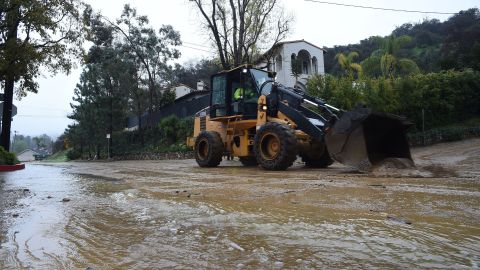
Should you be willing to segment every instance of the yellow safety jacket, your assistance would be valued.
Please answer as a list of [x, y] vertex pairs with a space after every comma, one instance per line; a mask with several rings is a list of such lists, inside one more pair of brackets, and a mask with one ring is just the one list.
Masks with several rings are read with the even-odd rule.
[[247, 88], [245, 89], [240, 87], [236, 89], [234, 93], [234, 100], [239, 100], [243, 97], [242, 96], [245, 98], [250, 98], [255, 96], [255, 94], [251, 89]]

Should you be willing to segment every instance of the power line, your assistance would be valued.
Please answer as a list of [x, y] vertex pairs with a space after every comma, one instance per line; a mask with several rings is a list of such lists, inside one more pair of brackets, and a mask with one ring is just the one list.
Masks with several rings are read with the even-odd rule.
[[34, 115], [20, 114], [22, 115], [17, 115], [14, 117], [21, 117], [38, 118], [68, 118], [68, 116], [52, 115]]
[[202, 49], [188, 46], [184, 45], [179, 45], [182, 47], [183, 47], [196, 50], [202, 51], [210, 53], [214, 53], [213, 51]]
[[21, 105], [22, 108], [27, 107], [25, 108], [30, 108], [42, 110], [47, 110], [51, 111], [52, 110], [64, 112], [68, 112], [68, 110], [57, 108], [53, 108], [37, 106], [25, 105]]
[[430, 11], [411, 10], [399, 9], [387, 8], [377, 7], [367, 6], [348, 4], [340, 3], [323, 1], [313, 0], [303, 0], [307, 2], [312, 2], [322, 4], [334, 5], [339, 6], [352, 7], [357, 8], [370, 9], [386, 11], [402, 12], [413, 13], [432, 14], [449, 15], [453, 15], [457, 13], [444, 12]]
[[209, 48], [210, 50], [211, 46], [208, 46], [195, 43], [184, 41], [181, 42], [189, 45], [191, 45], [199, 47]]

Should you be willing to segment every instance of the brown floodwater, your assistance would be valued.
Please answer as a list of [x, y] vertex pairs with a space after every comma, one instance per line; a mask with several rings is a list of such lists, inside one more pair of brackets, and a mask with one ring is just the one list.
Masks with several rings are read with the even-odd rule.
[[224, 161], [221, 167], [210, 169], [198, 168], [193, 160], [167, 161], [78, 162], [56, 164], [28, 164], [25, 170], [0, 174], [4, 193], [27, 189], [14, 205], [1, 210], [0, 269], [127, 269], [329, 269], [333, 268], [376, 269], [479, 269], [480, 259], [480, 139], [414, 150], [417, 169], [396, 169], [385, 165], [368, 174], [357, 173], [337, 164], [328, 169], [306, 169], [299, 163], [285, 172], [270, 172], [255, 168], [243, 168], [238, 161]]

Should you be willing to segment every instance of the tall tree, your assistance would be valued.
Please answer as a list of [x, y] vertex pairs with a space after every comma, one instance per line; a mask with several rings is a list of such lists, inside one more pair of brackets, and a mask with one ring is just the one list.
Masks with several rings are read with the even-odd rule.
[[195, 88], [196, 84], [199, 80], [209, 84], [210, 80], [210, 76], [220, 71], [221, 67], [219, 65], [218, 61], [211, 59], [203, 59], [196, 63], [189, 63], [182, 66], [182, 65], [177, 64], [174, 69], [175, 81], [177, 83], [181, 83], [189, 86]]
[[290, 29], [290, 25], [293, 19], [285, 14], [279, 4], [279, 0], [213, 0], [209, 1], [199, 0], [192, 0], [198, 9], [214, 44], [215, 44], [222, 67], [226, 69], [237, 66], [244, 63], [250, 63], [255, 60], [254, 57], [259, 54], [261, 49], [266, 49], [268, 45], [272, 46], [286, 37]]
[[[164, 75], [169, 73], [168, 69], [173, 68], [166, 63], [170, 60], [179, 58], [180, 53], [175, 47], [181, 44], [179, 32], [175, 31], [171, 25], [164, 25], [157, 31], [148, 25], [149, 21], [147, 17], [138, 15], [136, 9], [126, 5], [121, 16], [115, 24], [107, 20], [124, 39], [122, 42], [124, 50], [131, 52], [141, 67], [140, 76], [141, 81], [145, 81], [149, 92], [149, 115], [152, 116], [154, 109], [158, 109], [163, 103], [160, 90], [166, 88], [169, 84]], [[149, 118], [151, 123], [151, 116]]]
[[441, 64], [443, 68], [448, 69], [452, 68], [461, 69], [468, 67], [480, 70], [480, 10], [477, 8], [473, 8], [465, 11], [461, 11], [444, 23], [445, 27], [445, 31], [447, 34], [441, 50], [442, 58]]
[[404, 35], [397, 38], [394, 34], [384, 38], [380, 42], [380, 49], [375, 51], [367, 58], [361, 62], [363, 70], [368, 76], [375, 76], [382, 75], [386, 77], [393, 78], [397, 75], [406, 75], [421, 72], [416, 62], [409, 58], [401, 57], [401, 52], [403, 48], [409, 45], [412, 41], [412, 37]]
[[[163, 26], [158, 33], [152, 28], [148, 26], [148, 19], [143, 16], [138, 16], [135, 10], [127, 5], [124, 10], [120, 19], [114, 23], [96, 13], [89, 7], [84, 14], [84, 18], [87, 28], [87, 39], [93, 43], [86, 56], [84, 68], [74, 93], [72, 106], [73, 112], [69, 117], [76, 121], [75, 125], [71, 125], [65, 133], [75, 148], [80, 153], [88, 152], [89, 157], [95, 156], [99, 157], [106, 143], [105, 134], [112, 134], [109, 139], [110, 145], [113, 146], [113, 134], [124, 129], [124, 121], [128, 112], [136, 114], [139, 120], [147, 107], [151, 116], [153, 110], [165, 105], [175, 99], [174, 93], [166, 89], [162, 94], [160, 90], [166, 88], [172, 79], [172, 69], [166, 62], [176, 58], [180, 55], [174, 47], [179, 44], [179, 34], [170, 26]], [[139, 133], [143, 145], [143, 132], [139, 121], [140, 126]]]
[[[88, 141], [87, 146], [94, 148], [97, 158], [100, 154], [101, 147], [104, 143], [106, 134], [112, 134], [116, 131], [123, 129], [124, 125], [124, 121], [128, 107], [129, 90], [135, 73], [131, 74], [130, 66], [123, 60], [121, 50], [111, 44], [106, 43], [103, 45], [95, 45], [91, 47], [86, 58], [86, 64], [81, 76], [80, 81], [75, 90], [74, 103], [72, 104], [73, 112], [69, 117], [77, 122], [77, 130], [85, 132], [78, 134], [87, 134]], [[112, 135], [109, 140], [111, 146], [113, 146]]]
[[410, 73], [415, 73], [419, 72], [419, 68], [413, 60], [406, 58], [399, 58], [398, 53], [400, 49], [408, 44], [413, 40], [410, 36], [403, 35], [405, 36], [396, 37], [393, 35], [391, 35], [385, 39], [383, 47], [383, 54], [380, 60], [380, 64], [383, 75], [387, 77], [393, 78], [397, 72]]
[[40, 67], [44, 67], [53, 74], [60, 72], [69, 72], [72, 66], [72, 56], [82, 56], [82, 22], [79, 15], [80, 0], [1, 0], [0, 5], [0, 79], [4, 88], [4, 100], [1, 137], [0, 144], [9, 151], [10, 145], [10, 136], [12, 112], [12, 104], [15, 85], [18, 97], [23, 97], [29, 92], [38, 92], [38, 86], [35, 80], [40, 72]]

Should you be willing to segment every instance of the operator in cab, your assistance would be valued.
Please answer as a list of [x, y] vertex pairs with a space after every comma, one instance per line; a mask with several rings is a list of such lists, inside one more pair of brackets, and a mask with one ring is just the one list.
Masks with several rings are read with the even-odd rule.
[[234, 95], [234, 99], [235, 101], [239, 101], [243, 98], [247, 99], [255, 97], [255, 93], [251, 88], [245, 87], [239, 87], [235, 90]]
[[258, 98], [258, 93], [254, 90], [251, 82], [247, 82], [242, 86], [238, 86], [234, 92], [233, 97], [234, 101], [239, 101], [243, 99], [246, 102], [252, 102], [252, 101], [256, 103]]

